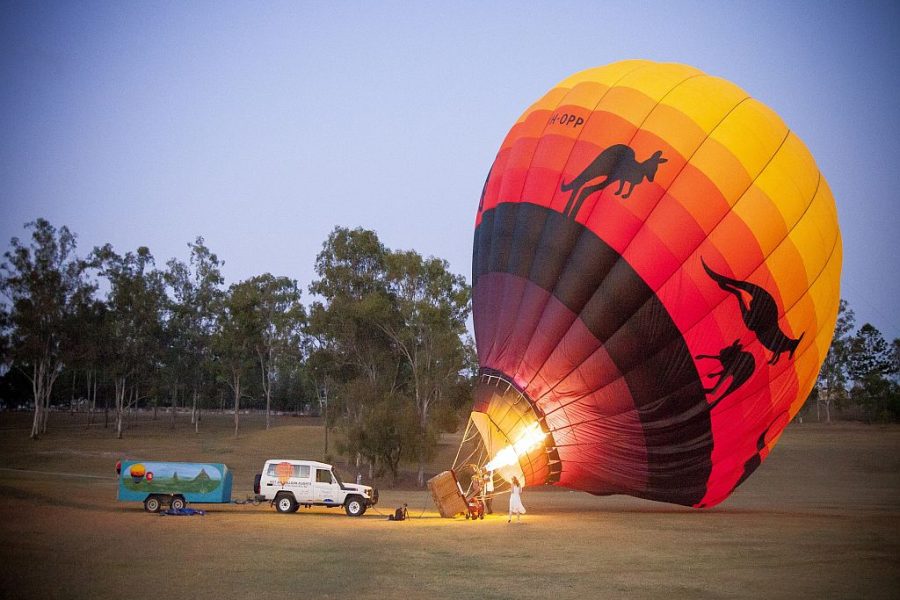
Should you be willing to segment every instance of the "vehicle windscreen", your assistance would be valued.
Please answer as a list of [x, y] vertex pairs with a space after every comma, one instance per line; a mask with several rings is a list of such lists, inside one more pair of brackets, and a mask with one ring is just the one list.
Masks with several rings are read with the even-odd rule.
[[344, 484], [343, 482], [335, 470], [332, 470], [332, 474], [335, 479], [340, 487], [344, 489]]

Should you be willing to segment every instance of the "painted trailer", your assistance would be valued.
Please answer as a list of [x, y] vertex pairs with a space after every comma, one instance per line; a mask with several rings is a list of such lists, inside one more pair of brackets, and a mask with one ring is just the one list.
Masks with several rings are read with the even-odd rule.
[[226, 465], [210, 463], [165, 462], [124, 460], [120, 464], [117, 500], [128, 502], [142, 502], [147, 512], [158, 512], [165, 504], [174, 509], [182, 509], [189, 503], [231, 503], [232, 474]]

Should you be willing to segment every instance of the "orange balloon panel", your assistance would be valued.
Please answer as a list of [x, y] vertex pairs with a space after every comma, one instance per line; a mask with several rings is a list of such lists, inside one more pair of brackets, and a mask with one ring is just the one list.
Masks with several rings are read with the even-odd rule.
[[731, 83], [683, 65], [629, 60], [579, 73], [559, 83], [519, 118], [501, 145], [484, 187], [477, 214], [473, 261], [473, 312], [481, 373], [474, 409], [482, 430], [491, 432], [490, 449], [498, 449], [535, 420], [546, 433], [543, 452], [524, 451], [517, 466], [529, 485], [551, 483], [601, 494], [618, 493], [700, 507], [720, 503], [762, 463], [810, 390], [831, 340], [839, 298], [841, 243], [833, 197], [807, 149], [773, 111]]

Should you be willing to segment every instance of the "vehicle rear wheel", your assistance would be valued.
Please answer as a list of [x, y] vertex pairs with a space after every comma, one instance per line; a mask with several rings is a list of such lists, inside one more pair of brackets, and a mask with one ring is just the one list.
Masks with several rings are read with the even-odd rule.
[[276, 497], [275, 502], [276, 510], [280, 513], [289, 513], [296, 512], [299, 507], [292, 494], [282, 493]]
[[145, 511], [153, 513], [159, 512], [161, 505], [161, 501], [157, 495], [150, 495], [145, 499], [144, 504]]
[[178, 495], [172, 497], [170, 505], [172, 509], [176, 510], [180, 510], [184, 509], [186, 505], [186, 501], [182, 496]]
[[351, 496], [346, 501], [344, 506], [346, 514], [353, 517], [362, 516], [366, 510], [366, 504], [357, 496]]

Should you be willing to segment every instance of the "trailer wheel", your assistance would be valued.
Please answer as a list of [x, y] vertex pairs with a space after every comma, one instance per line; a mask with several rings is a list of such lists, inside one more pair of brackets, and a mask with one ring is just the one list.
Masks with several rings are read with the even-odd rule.
[[185, 500], [181, 495], [177, 495], [172, 497], [170, 504], [171, 508], [175, 510], [181, 510], [185, 508], [186, 504]]
[[156, 513], [160, 511], [161, 505], [161, 501], [157, 495], [149, 495], [144, 501], [144, 505], [145, 511], [152, 513]]
[[275, 500], [275, 506], [278, 513], [291, 513], [296, 512], [299, 507], [292, 494], [286, 493], [280, 493]]
[[362, 516], [366, 510], [366, 504], [357, 496], [351, 496], [346, 500], [344, 508], [347, 515], [353, 517]]

